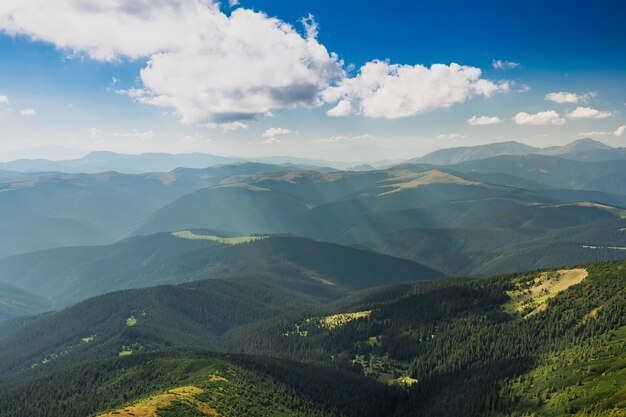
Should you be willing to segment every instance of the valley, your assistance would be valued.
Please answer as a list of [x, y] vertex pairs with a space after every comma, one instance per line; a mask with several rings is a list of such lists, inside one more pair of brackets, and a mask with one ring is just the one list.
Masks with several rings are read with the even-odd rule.
[[[27, 185], [22, 174], [4, 177], [6, 222], [23, 236], [37, 236], [39, 196], [53, 193], [66, 221], [93, 225], [118, 222], [106, 239], [91, 233], [85, 241], [24, 240], [19, 254], [5, 249], [0, 265], [0, 416], [122, 416], [179, 417], [211, 415], [400, 416], [500, 416], [622, 413], [623, 336], [626, 293], [626, 233], [626, 198], [619, 187], [571, 186], [578, 181], [579, 170], [567, 168], [548, 181], [533, 171], [510, 170], [504, 155], [443, 166], [412, 162], [368, 171], [317, 170], [256, 163], [239, 163], [207, 168], [181, 169], [159, 174], [29, 174]], [[549, 171], [567, 164], [596, 164], [543, 155], [523, 156]], [[609, 176], [626, 169], [624, 165], [603, 164]], [[588, 168], [603, 178], [596, 165]], [[75, 237], [70, 227], [62, 235]], [[84, 200], [76, 187], [85, 188]]]

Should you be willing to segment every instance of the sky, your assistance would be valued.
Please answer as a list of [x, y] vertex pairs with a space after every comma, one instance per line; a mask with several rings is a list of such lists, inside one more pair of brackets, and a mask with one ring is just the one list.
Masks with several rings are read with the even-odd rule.
[[249, 0], [1, 0], [0, 5], [0, 161], [24, 157], [59, 159], [77, 157], [95, 149], [129, 153], [156, 152], [197, 152], [246, 157], [282, 155], [341, 161], [367, 161], [407, 159], [441, 148], [514, 140], [535, 146], [561, 145], [588, 136], [614, 146], [626, 146], [626, 1], [398, 1], [394, 2], [301, 0], [295, 1]]

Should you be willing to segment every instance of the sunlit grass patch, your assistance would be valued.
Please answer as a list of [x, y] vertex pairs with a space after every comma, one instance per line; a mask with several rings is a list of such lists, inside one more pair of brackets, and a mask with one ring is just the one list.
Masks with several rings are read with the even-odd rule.
[[383, 187], [386, 188], [391, 188], [391, 190], [379, 194], [379, 197], [396, 193], [406, 189], [411, 189], [426, 185], [435, 184], [477, 185], [481, 183], [466, 180], [460, 177], [438, 170], [433, 170], [422, 173], [415, 173], [411, 172], [403, 173], [396, 178], [390, 180], [400, 181]]
[[114, 411], [99, 415], [99, 417], [159, 417], [160, 411], [164, 411], [173, 406], [182, 406], [187, 409], [190, 409], [202, 415], [215, 416], [219, 414], [195, 398], [195, 396], [204, 393], [204, 390], [193, 386], [185, 386], [172, 389], [163, 394], [150, 397]]
[[248, 236], [226, 237], [222, 237], [214, 235], [209, 235], [197, 234], [191, 231], [186, 230], [184, 231], [173, 232], [172, 235], [179, 238], [194, 240], [207, 240], [216, 242], [227, 245], [235, 245], [254, 241], [264, 239], [267, 237], [265, 236]]
[[354, 320], [371, 317], [370, 316], [373, 311], [369, 310], [368, 311], [364, 311], [348, 313], [344, 313], [332, 315], [320, 318], [319, 322], [321, 326], [332, 330], [332, 329], [340, 327]]
[[530, 281], [517, 283], [516, 289], [507, 292], [510, 298], [508, 302], [503, 305], [504, 312], [515, 315], [521, 314], [524, 318], [528, 318], [545, 310], [549, 300], [568, 288], [581, 282], [588, 276], [587, 270], [582, 268], [576, 269], [543, 272]]

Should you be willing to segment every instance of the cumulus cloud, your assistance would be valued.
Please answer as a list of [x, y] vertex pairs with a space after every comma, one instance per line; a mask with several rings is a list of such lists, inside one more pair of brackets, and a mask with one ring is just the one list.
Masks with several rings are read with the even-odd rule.
[[0, 95], [0, 104], [7, 104], [9, 103], [9, 99], [8, 96], [4, 95]]
[[23, 116], [34, 116], [36, 115], [36, 111], [34, 109], [30, 108], [28, 108], [20, 110], [20, 114]]
[[337, 117], [348, 116], [353, 112], [352, 105], [350, 101], [346, 99], [341, 99], [337, 105], [326, 112], [327, 115], [331, 117]]
[[295, 133], [291, 130], [286, 128], [276, 127], [270, 127], [272, 128], [269, 128], [263, 133], [262, 137], [265, 138], [270, 138], [282, 135], [290, 134], [291, 133]]
[[502, 70], [509, 69], [513, 69], [519, 66], [521, 64], [518, 62], [507, 61], [499, 60], [495, 60], [495, 58], [492, 62], [492, 65], [494, 69]]
[[114, 133], [115, 138], [116, 137], [123, 138], [127, 138], [138, 139], [143, 140], [153, 138], [156, 134], [151, 130], [144, 131], [140, 131], [136, 129], [132, 129], [131, 131], [125, 132], [120, 132]]
[[305, 19], [305, 35], [301, 34], [289, 24], [260, 12], [237, 7], [229, 16], [221, 12], [218, 3], [210, 0], [134, 0], [109, 0], [105, 2], [94, 0], [5, 0], [0, 3], [0, 30], [12, 35], [25, 35], [33, 39], [51, 43], [69, 55], [86, 55], [94, 60], [111, 61], [123, 59], [147, 59], [147, 64], [139, 73], [139, 88], [118, 91], [141, 103], [174, 109], [185, 123], [213, 121], [218, 123], [252, 118], [275, 109], [317, 105], [319, 92], [343, 77], [342, 62], [316, 40], [317, 26], [312, 16]]
[[[249, 120], [281, 109], [318, 106], [323, 103], [335, 104], [328, 116], [345, 116], [355, 111], [369, 117], [399, 118], [451, 106], [478, 96], [489, 97], [495, 93], [509, 90], [509, 83], [483, 79], [480, 69], [468, 66], [435, 64], [430, 67], [392, 64], [377, 60], [366, 63], [355, 77], [347, 77], [341, 60], [317, 40], [319, 27], [311, 14], [301, 20], [302, 32], [282, 20], [240, 6], [227, 15], [221, 11], [218, 0], [54, 0], [3, 0], [0, 4], [0, 30], [11, 35], [23, 35], [35, 40], [51, 43], [70, 56], [83, 56], [102, 61], [133, 59], [145, 60], [147, 64], [140, 70], [137, 86], [114, 91], [140, 103], [171, 109], [177, 113], [183, 123], [223, 123]], [[508, 68], [517, 63], [498, 61]]]
[[562, 125], [565, 123], [565, 119], [560, 116], [555, 110], [550, 110], [531, 114], [524, 112], [520, 112], [515, 115], [513, 119], [517, 125]]
[[623, 136], [626, 132], [626, 125], [621, 125], [614, 131], [614, 135], [620, 137], [618, 136]]
[[520, 93], [525, 93], [531, 90], [530, 86], [529, 86], [526, 84], [522, 84], [518, 90], [516, 90]]
[[479, 116], [473, 116], [467, 120], [468, 124], [474, 126], [490, 125], [499, 124], [503, 122], [499, 117]]
[[315, 140], [312, 142], [324, 144], [339, 143], [345, 142], [344, 143], [364, 142], [369, 141], [374, 139], [373, 135], [365, 134], [360, 135], [339, 135], [328, 137], [323, 138]]
[[[422, 65], [400, 65], [378, 60], [366, 63], [360, 70], [356, 77], [344, 79], [336, 85], [323, 91], [321, 97], [326, 103], [334, 103], [343, 101], [358, 102], [359, 112], [367, 117], [392, 119], [406, 117], [440, 108], [448, 108], [477, 96], [489, 97], [497, 92], [509, 91], [509, 84], [505, 82], [497, 83], [481, 78], [481, 70], [475, 67], [463, 66], [453, 63], [449, 65], [435, 64], [429, 68]], [[345, 115], [348, 106], [344, 103], [340, 108], [330, 110], [336, 115]]]
[[589, 99], [597, 96], [597, 92], [591, 92], [580, 94], [569, 92], [562, 92], [552, 92], [547, 94], [544, 98], [545, 100], [550, 101], [561, 104], [567, 103], [574, 104], [588, 101]]
[[589, 118], [590, 119], [601, 119], [610, 117], [614, 113], [606, 111], [602, 111], [588, 107], [584, 107], [578, 106], [576, 109], [568, 113], [567, 112], [567, 117], [573, 119]]
[[229, 0], [229, 5], [231, 8], [236, 6], [240, 4], [238, 0]]
[[455, 140], [457, 139], [466, 138], [467, 136], [461, 134], [455, 133], [451, 133], [447, 134], [442, 134], [438, 135], [439, 140], [440, 139], [444, 139]]

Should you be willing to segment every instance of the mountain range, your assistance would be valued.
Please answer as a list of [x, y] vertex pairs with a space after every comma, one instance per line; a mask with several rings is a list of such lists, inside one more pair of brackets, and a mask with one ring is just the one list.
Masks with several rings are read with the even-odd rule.
[[[626, 357], [626, 164], [616, 156], [623, 151], [585, 140], [560, 148], [532, 149], [516, 143], [448, 150], [429, 159], [376, 168], [341, 169], [280, 161], [276, 163], [242, 162], [141, 173], [0, 172], [0, 417], [149, 416], [153, 417], [244, 416], [455, 416], [498, 417], [623, 415]], [[173, 161], [166, 155], [163, 160], [137, 157], [137, 169]]]
[[451, 165], [469, 161], [477, 160], [506, 155], [513, 156], [539, 155], [556, 156], [567, 159], [599, 161], [610, 160], [624, 160], [626, 156], [626, 148], [613, 148], [601, 142], [588, 138], [583, 138], [562, 146], [552, 146], [544, 148], [534, 147], [513, 141], [466, 147], [457, 147], [438, 150], [423, 156], [409, 160], [408, 163], [426, 163], [436, 165]]

